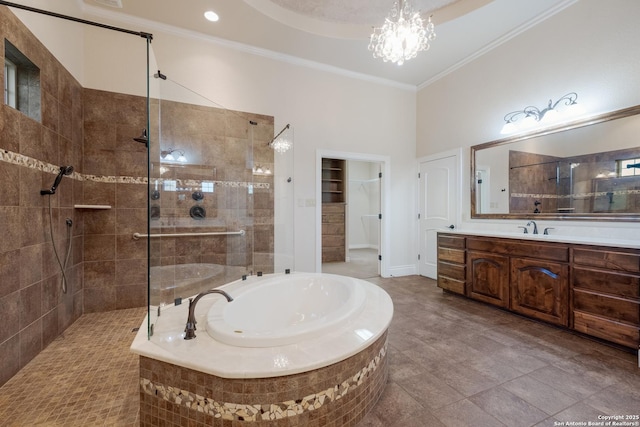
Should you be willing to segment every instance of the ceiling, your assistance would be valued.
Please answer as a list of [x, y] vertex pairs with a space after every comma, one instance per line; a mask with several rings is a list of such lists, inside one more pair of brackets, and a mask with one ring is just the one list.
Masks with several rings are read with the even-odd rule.
[[[82, 0], [85, 13], [95, 16], [122, 20], [165, 31], [192, 32], [211, 37], [213, 41], [221, 39], [236, 42], [232, 45], [257, 49], [264, 55], [358, 76], [367, 79], [408, 87], [422, 87], [574, 3], [576, 0], [411, 0], [412, 5], [426, 17], [432, 14], [437, 36], [430, 49], [400, 66], [373, 58], [368, 46], [372, 26], [381, 26], [393, 5], [393, 0], [116, 0]], [[218, 22], [212, 23], [204, 19], [203, 15], [206, 10], [213, 10], [221, 17]], [[112, 6], [122, 3], [122, 8]]]

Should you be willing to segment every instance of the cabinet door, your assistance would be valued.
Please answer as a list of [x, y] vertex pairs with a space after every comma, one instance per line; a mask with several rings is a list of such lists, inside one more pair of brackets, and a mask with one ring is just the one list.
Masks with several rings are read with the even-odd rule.
[[469, 252], [468, 256], [467, 271], [468, 275], [467, 284], [469, 297], [498, 306], [508, 308], [509, 304], [508, 294], [509, 274], [509, 259], [507, 256], [491, 254], [479, 252]]
[[568, 264], [522, 258], [511, 258], [511, 310], [541, 320], [568, 327]]

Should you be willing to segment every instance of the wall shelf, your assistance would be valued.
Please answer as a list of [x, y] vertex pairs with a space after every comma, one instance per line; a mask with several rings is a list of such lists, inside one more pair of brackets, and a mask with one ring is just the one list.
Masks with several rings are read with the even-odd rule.
[[322, 158], [322, 203], [345, 203], [345, 196], [344, 192], [345, 188], [345, 177], [346, 161], [341, 159]]
[[102, 210], [111, 209], [111, 205], [85, 205], [77, 204], [73, 206], [76, 209], [95, 210]]

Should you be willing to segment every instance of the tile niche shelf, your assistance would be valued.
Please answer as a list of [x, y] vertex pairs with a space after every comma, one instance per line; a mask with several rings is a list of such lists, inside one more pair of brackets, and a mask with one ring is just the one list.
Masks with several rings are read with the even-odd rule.
[[111, 205], [89, 205], [77, 204], [73, 206], [76, 209], [95, 210], [100, 210], [111, 209]]

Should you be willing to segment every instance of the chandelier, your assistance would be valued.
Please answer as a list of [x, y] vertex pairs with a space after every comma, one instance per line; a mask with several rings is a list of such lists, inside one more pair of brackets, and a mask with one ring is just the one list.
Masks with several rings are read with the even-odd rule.
[[290, 124], [287, 124], [268, 144], [272, 149], [279, 153], [283, 153], [287, 151], [292, 147], [292, 143], [288, 137], [290, 135], [281, 135], [290, 128]]
[[392, 62], [401, 65], [407, 60], [414, 58], [419, 51], [428, 50], [430, 46], [429, 42], [435, 39], [434, 25], [431, 21], [431, 15], [428, 19], [426, 25], [419, 12], [414, 12], [412, 7], [406, 0], [397, 0], [381, 28], [375, 27], [370, 39], [369, 50], [373, 52], [373, 58], [382, 58], [384, 62]]
[[[546, 108], [540, 109], [534, 106], [528, 106], [521, 110], [511, 112], [505, 115], [504, 119], [505, 123], [501, 131], [502, 134], [508, 134], [520, 130], [527, 129], [544, 120], [547, 124], [559, 120], [560, 109], [566, 110], [564, 116], [575, 115], [581, 112], [576, 101], [578, 96], [574, 91], [561, 97], [554, 103], [550, 99]], [[522, 118], [521, 122], [517, 123], [520, 118]]]

